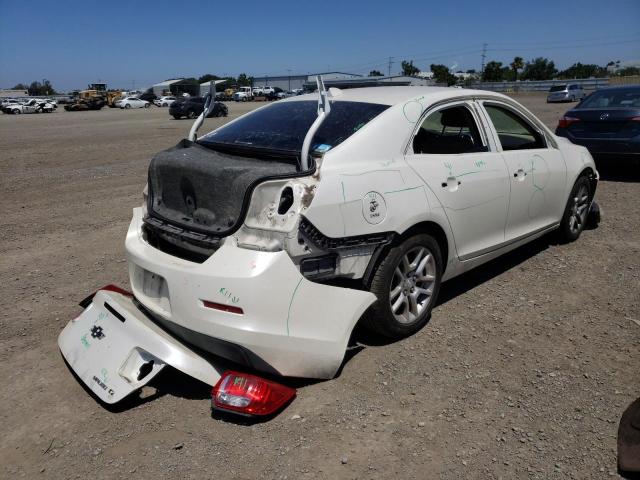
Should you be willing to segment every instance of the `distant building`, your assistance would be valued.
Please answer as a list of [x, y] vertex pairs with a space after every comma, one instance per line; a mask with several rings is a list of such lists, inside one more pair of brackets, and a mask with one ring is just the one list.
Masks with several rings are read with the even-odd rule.
[[272, 76], [258, 76], [254, 77], [253, 82], [254, 87], [270, 86], [274, 88], [278, 87], [284, 91], [289, 91], [304, 88], [305, 83], [314, 82], [316, 75], [321, 75], [325, 82], [337, 80], [349, 80], [361, 78], [363, 75], [340, 72], [324, 72], [313, 74], [304, 74]]
[[480, 77], [477, 73], [471, 73], [459, 71], [458, 72], [452, 73], [455, 77], [461, 80], [475, 79]]
[[23, 97], [28, 96], [28, 91], [26, 90], [4, 89], [0, 89], [0, 97], [11, 97], [9, 98]]
[[[392, 75], [390, 76], [382, 76], [360, 77], [348, 79], [329, 79], [323, 78], [324, 82], [326, 88], [334, 87], [343, 89], [352, 88], [372, 87], [377, 86], [424, 86], [435, 85], [432, 79], [422, 78], [415, 76]], [[316, 84], [315, 77], [311, 77], [304, 85], [305, 90], [312, 91], [316, 89]]]
[[[210, 82], [204, 82], [200, 84], [200, 90], [199, 95], [201, 96], [205, 96], [208, 94], [210, 87]], [[227, 80], [226, 79], [223, 79], [219, 80], [215, 80], [216, 90], [216, 91], [220, 91], [217, 88], [218, 85], [227, 82]]]
[[434, 75], [433, 72], [429, 71], [420, 71], [422, 72], [418, 72], [415, 76], [422, 78], [431, 79], [433, 79]]
[[173, 79], [171, 80], [167, 80], [156, 84], [151, 87], [153, 93], [159, 97], [166, 95], [182, 96], [185, 93], [191, 96], [196, 96], [200, 95], [200, 85], [192, 81], [181, 79]]

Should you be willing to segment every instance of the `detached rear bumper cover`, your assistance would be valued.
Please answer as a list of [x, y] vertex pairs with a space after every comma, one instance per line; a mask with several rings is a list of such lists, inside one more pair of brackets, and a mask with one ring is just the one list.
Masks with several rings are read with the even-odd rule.
[[[357, 321], [376, 298], [369, 292], [329, 286], [308, 281], [300, 273], [286, 252], [261, 252], [237, 247], [231, 237], [203, 264], [190, 262], [164, 253], [146, 243], [142, 237], [142, 209], [136, 208], [126, 239], [132, 291], [139, 302], [163, 323], [176, 325], [175, 333], [185, 329], [212, 340], [210, 351], [225, 357], [224, 352], [216, 351], [214, 338], [237, 345], [257, 356], [279, 375], [313, 378], [332, 378], [341, 365], [351, 332]], [[221, 311], [205, 307], [205, 301], [242, 308], [242, 314]]]
[[78, 317], [67, 324], [59, 336], [58, 343], [63, 356], [76, 374], [96, 395], [99, 399], [109, 404], [116, 403], [146, 384], [168, 364], [185, 373], [210, 385], [214, 385], [220, 377], [223, 370], [207, 361], [156, 325], [138, 309], [130, 298], [117, 293], [102, 290], [97, 292], [88, 308]]

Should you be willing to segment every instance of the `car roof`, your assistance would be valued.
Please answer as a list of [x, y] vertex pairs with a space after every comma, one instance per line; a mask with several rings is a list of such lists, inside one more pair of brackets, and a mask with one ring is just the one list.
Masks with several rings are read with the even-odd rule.
[[[443, 100], [449, 98], [456, 98], [464, 96], [488, 96], [502, 99], [507, 97], [499, 93], [484, 90], [466, 89], [456, 89], [448, 87], [396, 86], [372, 87], [345, 89], [329, 88], [329, 98], [333, 101], [347, 101], [373, 103], [389, 105], [391, 106], [413, 100], [417, 97], [423, 96], [426, 102]], [[317, 100], [318, 96], [317, 93], [312, 93], [289, 98], [281, 101], [287, 102], [294, 101]]]

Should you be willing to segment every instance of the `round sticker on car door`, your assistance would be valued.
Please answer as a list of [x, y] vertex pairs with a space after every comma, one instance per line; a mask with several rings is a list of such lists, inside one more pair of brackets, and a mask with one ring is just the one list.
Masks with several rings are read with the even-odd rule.
[[366, 221], [371, 224], [379, 224], [385, 219], [387, 212], [386, 202], [383, 196], [377, 192], [372, 191], [367, 193], [362, 200], [362, 209], [363, 215]]

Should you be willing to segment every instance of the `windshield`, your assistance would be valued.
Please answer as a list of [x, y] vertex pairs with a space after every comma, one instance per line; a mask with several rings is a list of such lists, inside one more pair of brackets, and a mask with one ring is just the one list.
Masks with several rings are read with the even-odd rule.
[[[296, 154], [300, 152], [306, 134], [317, 116], [317, 100], [277, 103], [250, 114], [205, 136], [200, 143], [206, 146], [217, 146], [275, 150]], [[318, 130], [311, 143], [311, 150], [320, 150], [325, 152], [341, 143], [386, 109], [387, 105], [356, 102], [339, 101], [331, 103], [331, 111]]]
[[640, 88], [636, 88], [634, 89], [616, 89], [596, 91], [581, 103], [579, 108], [640, 108]]
[[567, 86], [565, 85], [558, 85], [556, 86], [552, 86], [549, 91], [549, 92], [553, 92], [562, 91], [566, 90]]

